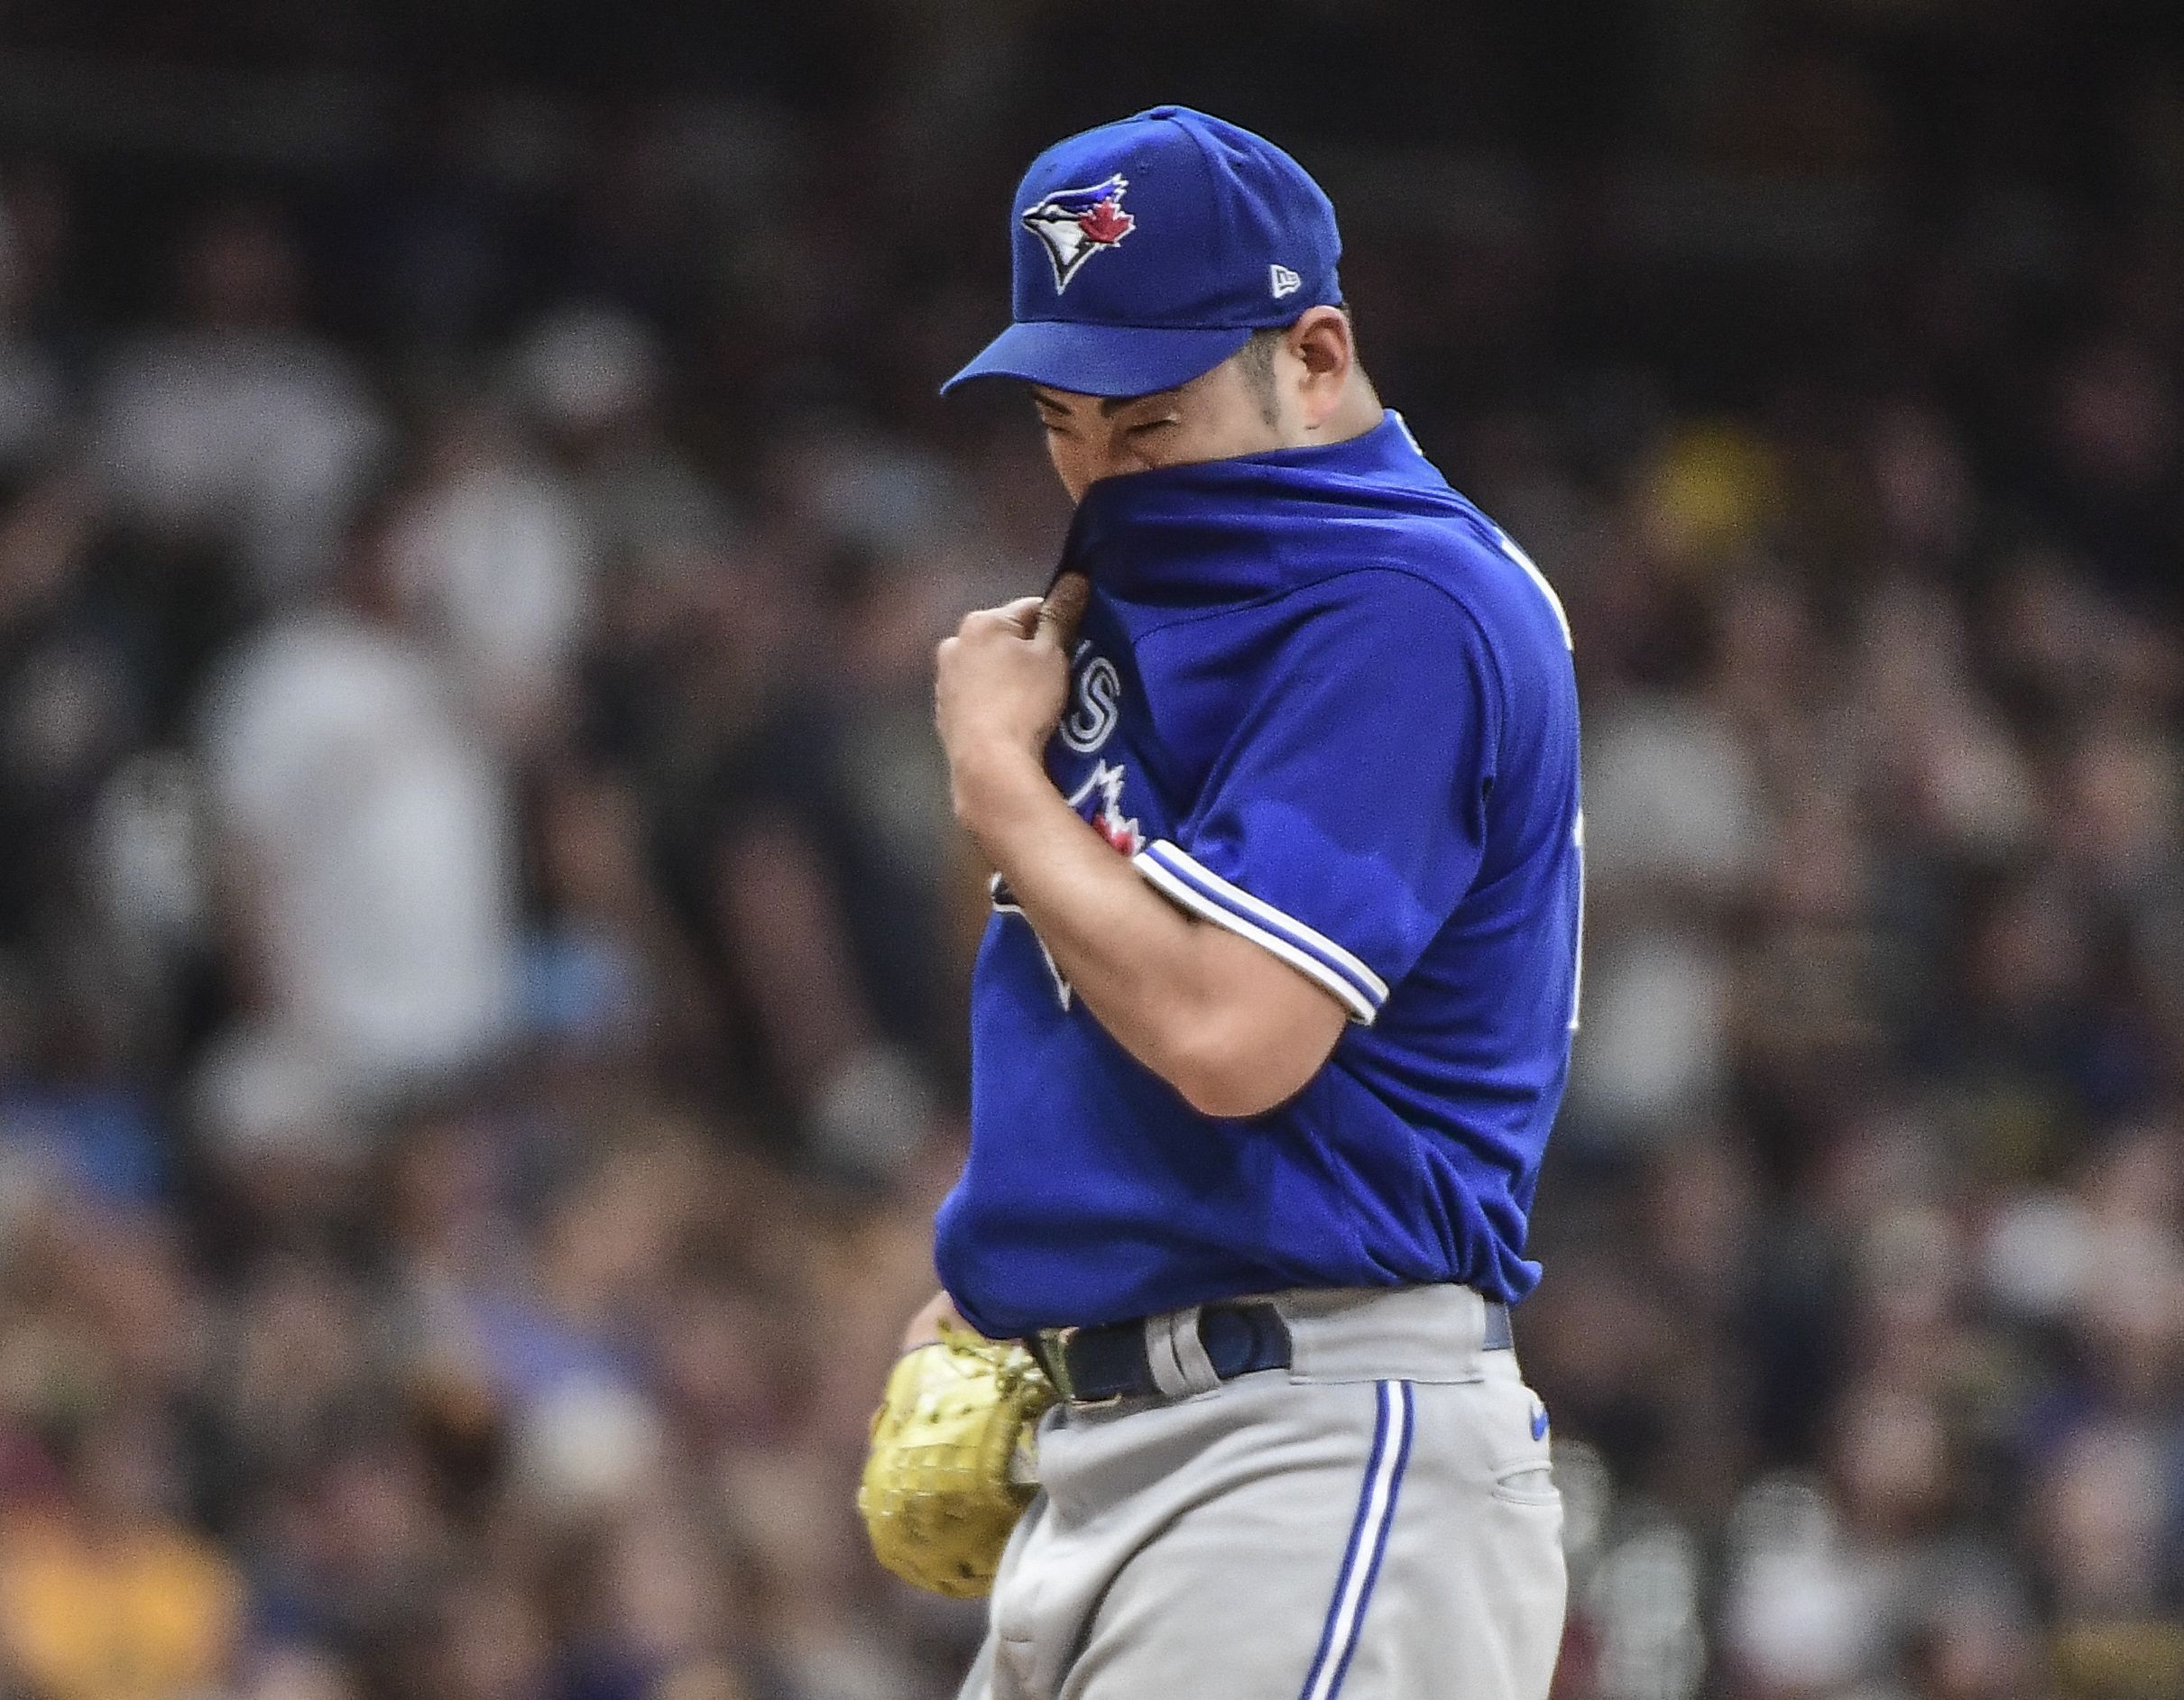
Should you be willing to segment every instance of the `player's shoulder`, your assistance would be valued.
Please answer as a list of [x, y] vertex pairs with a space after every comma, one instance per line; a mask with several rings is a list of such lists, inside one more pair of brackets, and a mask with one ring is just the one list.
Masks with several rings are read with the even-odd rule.
[[1442, 574], [1435, 581], [1466, 606], [1493, 635], [1547, 641], [1566, 650], [1571, 647], [1571, 633], [1564, 607], [1549, 580], [1528, 554], [1507, 531], [1460, 493], [1451, 491], [1454, 509], [1448, 527], [1451, 547], [1434, 556]]
[[1571, 637], [1562, 605], [1548, 580], [1521, 546], [1470, 500], [1446, 485], [1351, 538], [1330, 540], [1298, 576], [1297, 588], [1307, 601], [1368, 609], [1377, 622], [1415, 627], [1418, 637], [1460, 624], [1497, 654], [1511, 648], [1568, 651]]
[[1400, 413], [1388, 409], [1382, 427], [1362, 439], [1361, 472], [1371, 494], [1360, 507], [1385, 522], [1370, 528], [1370, 539], [1390, 568], [1411, 574], [1461, 607], [1491, 640], [1541, 641], [1567, 650], [1570, 634], [1560, 600], [1538, 567], [1505, 529], [1453, 484], [1427, 454]]

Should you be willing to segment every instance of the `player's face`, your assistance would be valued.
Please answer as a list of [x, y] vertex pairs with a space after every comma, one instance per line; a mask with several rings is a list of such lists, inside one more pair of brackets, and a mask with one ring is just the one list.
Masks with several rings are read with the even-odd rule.
[[1101, 398], [1034, 385], [1032, 391], [1052, 461], [1073, 501], [1079, 500], [1092, 481], [1120, 473], [1253, 454], [1287, 445], [1281, 409], [1268, 420], [1263, 390], [1254, 385], [1238, 360], [1232, 359], [1176, 389], [1135, 398]]
[[1324, 306], [1309, 308], [1271, 348], [1271, 369], [1252, 370], [1245, 352], [1175, 390], [1133, 398], [1100, 398], [1034, 384], [1032, 391], [1054, 465], [1074, 501], [1094, 481], [1115, 474], [1339, 440], [1372, 427], [1380, 418], [1379, 402], [1356, 363], [1350, 326], [1342, 310]]

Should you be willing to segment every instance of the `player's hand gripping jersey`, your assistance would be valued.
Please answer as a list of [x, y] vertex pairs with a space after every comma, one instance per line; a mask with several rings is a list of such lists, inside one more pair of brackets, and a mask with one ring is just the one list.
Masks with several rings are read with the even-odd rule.
[[1296, 1098], [1247, 1123], [1209, 1120], [1119, 1047], [1075, 997], [1001, 887], [973, 980], [972, 1150], [938, 1221], [937, 1261], [946, 1286], [970, 1321], [991, 1336], [1117, 1320], [1254, 1291], [1453, 1282], [1514, 1300], [1538, 1277], [1522, 1250], [1542, 1151], [1562, 1090], [1577, 1004], [1582, 864], [1576, 705], [1567, 626], [1552, 592], [1519, 549], [1438, 475], [1395, 415], [1354, 440], [1108, 478], [1081, 502], [1063, 562], [1094, 586], [1074, 663], [1072, 703], [1046, 751], [1046, 769], [1065, 797], [1169, 899], [1258, 943], [1324, 987], [1353, 1017], [1330, 1061]]

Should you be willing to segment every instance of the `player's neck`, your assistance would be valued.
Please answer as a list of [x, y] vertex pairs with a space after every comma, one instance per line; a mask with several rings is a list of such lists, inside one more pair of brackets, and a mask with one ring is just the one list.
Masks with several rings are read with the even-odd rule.
[[1385, 410], [1369, 380], [1361, 370], [1353, 370], [1335, 409], [1316, 425], [1300, 426], [1293, 440], [1284, 445], [1290, 447], [1327, 446], [1359, 436], [1379, 426]]

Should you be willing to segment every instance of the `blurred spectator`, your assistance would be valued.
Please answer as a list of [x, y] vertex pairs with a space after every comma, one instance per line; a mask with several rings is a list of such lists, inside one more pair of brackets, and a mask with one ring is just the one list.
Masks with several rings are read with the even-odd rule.
[[564, 482], [524, 453], [506, 421], [480, 408], [446, 418], [430, 445], [425, 484], [409, 502], [390, 542], [399, 595], [414, 626], [439, 643], [465, 689], [467, 709], [519, 754], [548, 735], [568, 714], [576, 651], [592, 593], [593, 551], [576, 501]]
[[179, 325], [122, 349], [111, 363], [97, 405], [96, 463], [119, 516], [176, 541], [217, 540], [235, 547], [244, 585], [259, 594], [278, 593], [320, 572], [382, 436], [377, 412], [346, 356], [308, 330], [302, 321], [300, 259], [278, 221], [262, 207], [238, 207], [209, 218], [190, 234], [178, 262]]
[[219, 869], [251, 1009], [216, 1043], [198, 1080], [198, 1110], [216, 1137], [235, 1151], [341, 1136], [393, 1099], [485, 1061], [509, 1031], [514, 997], [515, 852], [506, 776], [468, 709], [401, 618], [385, 514], [374, 510], [350, 535], [328, 602], [273, 623], [225, 666], [206, 706], [203, 756], [220, 841]]
[[156, 1413], [109, 1408], [69, 1438], [62, 1455], [62, 1493], [49, 1508], [21, 1507], [11, 1513], [0, 1542], [0, 1654], [11, 1685], [55, 1700], [149, 1700], [211, 1689], [230, 1672], [240, 1643], [244, 1603], [241, 1579], [220, 1551], [172, 1520], [174, 1484], [165, 1479], [177, 1449]]

